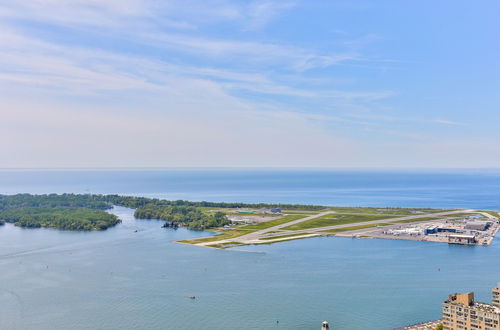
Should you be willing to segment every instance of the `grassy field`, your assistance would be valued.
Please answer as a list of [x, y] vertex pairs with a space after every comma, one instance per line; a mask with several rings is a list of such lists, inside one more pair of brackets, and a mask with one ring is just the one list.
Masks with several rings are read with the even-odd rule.
[[420, 208], [394, 208], [360, 207], [331, 207], [330, 209], [339, 213], [349, 214], [347, 213], [356, 214], [389, 215], [401, 216], [410, 215], [415, 215], [433, 213], [437, 213], [451, 210], [440, 209]]
[[184, 243], [193, 244], [205, 242], [217, 241], [237, 237], [237, 233], [233, 231], [229, 232], [230, 231], [224, 231], [226, 232], [220, 234], [204, 238], [197, 238], [195, 239], [181, 240], [177, 242]]
[[334, 215], [329, 215], [321, 217], [300, 223], [286, 227], [281, 229], [288, 230], [299, 230], [315, 228], [337, 225], [341, 225], [355, 223], [388, 219], [398, 216], [382, 215], [369, 215], [347, 214], [336, 214]]
[[274, 220], [263, 222], [257, 224], [253, 224], [240, 227], [242, 229], [255, 231], [269, 228], [278, 225], [303, 218], [309, 216], [309, 214], [290, 214]]
[[[360, 225], [356, 225], [357, 223], [389, 219], [405, 216], [418, 215], [422, 215], [423, 217], [414, 219], [394, 221], [393, 224], [402, 223], [422, 222], [447, 218], [451, 220], [465, 216], [471, 215], [467, 213], [438, 217], [432, 215], [435, 213], [449, 211], [444, 209], [423, 209], [386, 208], [366, 207], [330, 207], [325, 209], [337, 212], [300, 223], [282, 228], [278, 233], [282, 230], [304, 230], [329, 226], [353, 224], [352, 226], [325, 231], [329, 233], [337, 233], [389, 225], [393, 223], [379, 223]], [[229, 240], [257, 231], [269, 228], [320, 213], [319, 211], [305, 211], [295, 210], [285, 215], [268, 221], [252, 224], [242, 224], [238, 225], [234, 228], [226, 230], [218, 230], [219, 234], [214, 236], [189, 240], [184, 240], [179, 242], [194, 244], [199, 243], [213, 242], [223, 240]], [[302, 234], [284, 233], [280, 236], [262, 238], [263, 241], [271, 241], [278, 238], [285, 238], [304, 235], [306, 234]], [[235, 245], [227, 243], [213, 247], [222, 247], [228, 245]], [[486, 210], [489, 214], [496, 215], [496, 212]]]
[[236, 216], [252, 218], [253, 217], [278, 217], [281, 215], [279, 214], [260, 213], [253, 213], [249, 214], [234, 212], [222, 212], [229, 216]]
[[487, 213], [498, 218], [499, 217], [500, 217], [499, 213], [496, 211], [480, 211], [486, 213]]
[[316, 211], [298, 210], [288, 210], [284, 213], [289, 214], [305, 214], [312, 215], [320, 213], [329, 209], [328, 207], [324, 207], [326, 208], [324, 210]]
[[239, 242], [226, 242], [228, 243], [218, 244], [208, 245], [209, 247], [218, 248], [220, 249], [232, 247], [245, 245]]
[[298, 236], [307, 235], [311, 233], [300, 233], [298, 234], [291, 234], [279, 236], [268, 237], [260, 238], [260, 240], [270, 240], [286, 238]]
[[352, 226], [348, 227], [340, 228], [329, 230], [324, 231], [324, 232], [335, 233], [351, 231], [356, 230], [372, 228], [382, 226], [388, 226], [392, 224], [388, 223], [378, 223], [376, 224], [370, 224], [364, 225]]
[[457, 213], [459, 214], [447, 215], [448, 216], [432, 217], [433, 216], [419, 218], [413, 219], [395, 221], [392, 223], [405, 223], [420, 222], [436, 220], [455, 220], [463, 218], [467, 216], [475, 214], [476, 213]]
[[394, 221], [393, 223], [395, 224], [400, 223], [404, 223], [421, 222], [430, 221], [434, 220], [445, 219], [444, 217], [424, 217], [420, 218], [413, 219]]
[[277, 219], [256, 224], [246, 225], [241, 225], [233, 229], [221, 231], [219, 235], [212, 236], [204, 238], [200, 238], [196, 239], [179, 241], [179, 242], [184, 243], [194, 244], [208, 242], [223, 240], [234, 238], [247, 234], [260, 230], [268, 228], [281, 224], [300, 219], [310, 215], [304, 214], [294, 214], [292, 215], [287, 215]]

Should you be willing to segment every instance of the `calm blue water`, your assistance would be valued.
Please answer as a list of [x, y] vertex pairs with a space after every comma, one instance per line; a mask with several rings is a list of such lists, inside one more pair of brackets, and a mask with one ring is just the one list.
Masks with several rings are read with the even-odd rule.
[[[0, 226], [0, 329], [300, 329], [318, 329], [325, 318], [337, 329], [386, 329], [440, 317], [440, 301], [455, 291], [474, 290], [480, 300], [490, 301], [489, 290], [500, 278], [500, 240], [488, 247], [461, 247], [435, 243], [335, 238], [319, 238], [240, 248], [245, 251], [221, 251], [177, 244], [172, 240], [209, 235], [201, 232], [161, 229], [158, 221], [134, 220], [130, 209], [114, 208], [124, 223], [103, 232], [87, 233], [40, 229], [21, 229], [10, 225]], [[500, 172], [413, 173], [298, 171], [100, 171], [49, 171], [0, 171], [0, 193], [30, 192], [34, 193], [67, 192], [116, 193], [197, 200], [256, 202], [260, 201], [344, 205], [464, 207], [500, 209]], [[198, 296], [196, 300], [185, 298], [192, 295]]]
[[256, 170], [241, 171], [235, 170], [201, 171], [203, 170], [151, 171], [5, 171], [0, 171], [0, 193], [7, 194], [22, 192], [41, 193], [62, 192], [93, 193], [114, 193], [173, 199], [206, 200], [211, 201], [278, 202], [312, 204], [358, 206], [399, 206], [500, 208], [500, 170], [479, 171], [401, 172], [326, 171]]

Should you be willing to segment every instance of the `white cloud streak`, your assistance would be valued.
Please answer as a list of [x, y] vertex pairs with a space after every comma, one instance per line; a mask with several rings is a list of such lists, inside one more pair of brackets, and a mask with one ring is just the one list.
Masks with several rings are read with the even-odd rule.
[[[375, 126], [384, 119], [347, 117], [335, 110], [368, 107], [395, 94], [390, 90], [369, 90], [338, 88], [338, 77], [315, 76], [312, 72], [365, 60], [359, 50], [324, 51], [262, 39], [246, 38], [247, 34], [266, 27], [296, 6], [296, 2], [263, 0], [237, 3], [229, 0], [194, 1], [86, 0], [38, 0], [12, 1], [0, 0], [0, 116], [1, 167], [64, 166], [168, 166], [363, 166], [365, 158], [376, 157], [378, 151], [370, 144], [342, 134], [347, 128]], [[239, 30], [241, 38], [207, 32], [215, 24]], [[399, 149], [411, 162], [414, 158], [398, 144], [381, 146], [384, 155]], [[434, 123], [452, 126], [458, 123], [438, 118]], [[30, 24], [48, 27], [36, 31]], [[314, 110], [316, 104], [329, 111]], [[81, 35], [92, 40], [78, 40]]]

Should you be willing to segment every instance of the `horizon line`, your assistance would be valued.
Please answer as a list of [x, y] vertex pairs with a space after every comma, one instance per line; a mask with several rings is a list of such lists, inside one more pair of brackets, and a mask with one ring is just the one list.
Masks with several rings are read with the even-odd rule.
[[338, 167], [314, 166], [229, 166], [168, 166], [122, 167], [104, 166], [102, 167], [0, 167], [0, 171], [27, 171], [31, 170], [36, 171], [72, 171], [76, 170], [99, 171], [118, 171], [149, 170], [153, 171], [170, 170], [351, 170], [355, 171], [362, 170], [372, 170], [377, 171], [392, 170], [397, 171], [404, 170], [409, 171], [448, 170], [454, 171], [459, 170], [500, 170], [500, 167], [379, 167], [348, 167], [344, 166]]

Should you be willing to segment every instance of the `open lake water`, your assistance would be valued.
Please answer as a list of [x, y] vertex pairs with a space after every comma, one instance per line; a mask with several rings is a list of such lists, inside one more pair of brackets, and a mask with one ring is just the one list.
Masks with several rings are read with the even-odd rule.
[[[319, 329], [323, 320], [329, 320], [334, 329], [389, 329], [440, 317], [440, 305], [449, 293], [473, 290], [479, 300], [490, 302], [490, 290], [500, 279], [500, 240], [487, 247], [451, 246], [439, 243], [345, 238], [315, 238], [222, 251], [172, 243], [176, 240], [206, 236], [211, 233], [161, 228], [161, 222], [153, 220], [135, 220], [131, 209], [117, 207], [111, 211], [121, 217], [122, 223], [103, 232], [75, 232], [45, 229], [21, 229], [9, 224], [0, 228], [0, 329], [58, 330], [75, 329], [187, 329], [191, 330], [256, 329]], [[269, 202], [356, 206], [457, 207], [500, 210], [500, 171], [427, 171], [423, 172], [258, 170], [82, 171], [5, 171], [0, 171], [0, 193], [113, 193], [173, 199], [220, 201]]]

